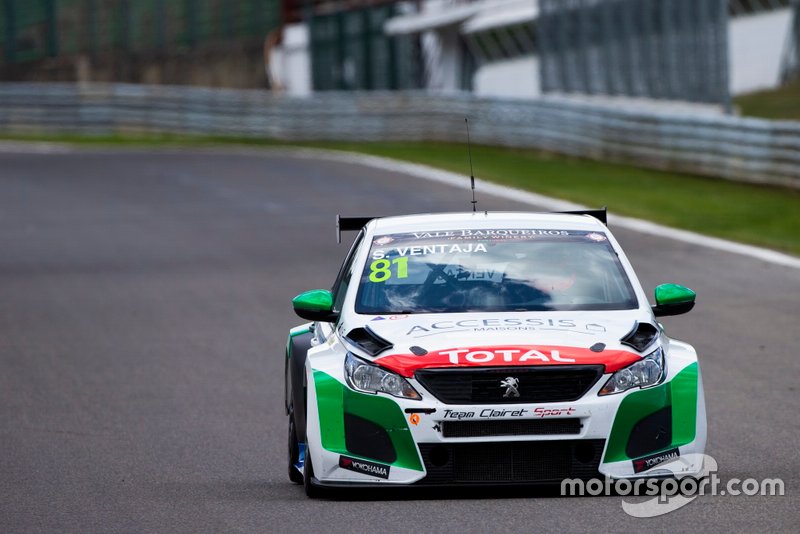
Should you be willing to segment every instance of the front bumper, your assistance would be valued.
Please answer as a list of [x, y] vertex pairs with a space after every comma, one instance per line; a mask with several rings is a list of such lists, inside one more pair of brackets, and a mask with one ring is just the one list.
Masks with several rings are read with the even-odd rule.
[[[532, 404], [451, 405], [440, 402], [412, 379], [413, 386], [424, 395], [422, 402], [356, 392], [346, 386], [340, 373], [315, 370], [310, 378], [308, 392], [309, 416], [307, 438], [317, 480], [321, 485], [409, 484], [432, 485], [560, 483], [563, 479], [600, 477], [627, 478], [670, 476], [699, 476], [702, 472], [701, 458], [705, 448], [706, 425], [702, 383], [696, 360], [681, 368], [671, 366], [665, 382], [655, 387], [600, 397], [597, 393], [609, 376], [602, 377], [581, 399], [571, 402]], [[319, 417], [310, 416], [315, 407]]]

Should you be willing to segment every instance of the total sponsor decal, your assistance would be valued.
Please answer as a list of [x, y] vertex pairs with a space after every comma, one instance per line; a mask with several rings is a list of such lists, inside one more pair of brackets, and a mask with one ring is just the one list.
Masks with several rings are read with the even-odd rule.
[[389, 479], [390, 466], [385, 465], [345, 456], [340, 456], [339, 461], [339, 467], [348, 470], [385, 479]]
[[523, 363], [528, 362], [551, 363], [576, 363], [576, 359], [562, 355], [560, 350], [552, 349], [544, 352], [535, 348], [524, 349], [518, 348], [497, 348], [486, 350], [476, 350], [468, 349], [456, 349], [440, 351], [440, 354], [447, 356], [450, 363], [454, 365], [461, 363], [471, 363], [480, 364], [490, 362], [501, 359], [505, 363]]
[[448, 320], [422, 325], [417, 324], [410, 327], [404, 335], [417, 338], [456, 331], [471, 330], [477, 332], [531, 330], [562, 330], [593, 335], [606, 332], [606, 327], [600, 324], [579, 322], [571, 319], [512, 318], [465, 319], [456, 321]]
[[595, 352], [588, 348], [557, 346], [502, 346], [455, 348], [431, 352], [423, 356], [411, 354], [396, 354], [380, 357], [374, 362], [405, 377], [411, 377], [418, 369], [433, 368], [492, 366], [574, 365], [604, 365], [606, 373], [613, 372], [640, 360], [641, 356], [625, 350], [605, 350], [601, 352]]
[[574, 407], [556, 408], [544, 408], [538, 407], [532, 410], [524, 408], [518, 409], [501, 409], [487, 408], [479, 410], [457, 410], [445, 409], [443, 416], [446, 419], [456, 420], [478, 418], [501, 418], [506, 417], [511, 418], [531, 416], [539, 418], [569, 416], [575, 413], [576, 409]]
[[650, 469], [665, 462], [677, 459], [680, 455], [678, 447], [663, 452], [636, 459], [632, 461], [634, 472], [639, 473]]

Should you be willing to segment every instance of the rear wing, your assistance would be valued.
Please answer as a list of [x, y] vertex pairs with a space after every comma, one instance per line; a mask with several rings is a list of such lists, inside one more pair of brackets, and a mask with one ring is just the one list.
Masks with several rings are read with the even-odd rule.
[[337, 243], [341, 244], [341, 233], [344, 231], [360, 231], [367, 223], [378, 217], [343, 217], [337, 214], [336, 219], [336, 229]]
[[582, 210], [570, 211], [552, 212], [555, 213], [563, 214], [586, 215], [591, 216], [597, 219], [602, 223], [607, 226], [607, 211], [606, 207], [601, 207], [603, 208], [592, 210]]
[[[336, 219], [336, 231], [337, 243], [341, 243], [341, 233], [344, 231], [359, 231], [372, 220], [379, 217], [343, 217], [337, 214]], [[607, 225], [607, 210], [605, 207], [593, 210], [578, 210], [572, 211], [550, 212], [549, 213], [580, 215], [587, 215], [595, 218], [605, 225]]]

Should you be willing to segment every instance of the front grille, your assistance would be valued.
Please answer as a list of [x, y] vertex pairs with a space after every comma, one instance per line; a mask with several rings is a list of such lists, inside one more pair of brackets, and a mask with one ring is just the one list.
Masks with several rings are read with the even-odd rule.
[[[452, 404], [537, 403], [575, 401], [582, 397], [597, 381], [603, 374], [603, 365], [577, 365], [575, 366], [542, 366], [522, 368], [514, 367], [467, 369], [425, 369], [416, 371], [415, 377], [429, 392], [442, 402]], [[507, 387], [500, 384], [508, 378], [517, 378], [519, 397], [504, 396], [508, 391]]]
[[590, 479], [599, 476], [598, 467], [606, 440], [560, 440], [554, 441], [439, 444], [419, 444], [427, 474], [419, 483], [425, 485], [448, 484], [556, 483], [566, 478]]
[[568, 434], [579, 434], [581, 430], [581, 423], [579, 418], [563, 418], [559, 419], [513, 420], [450, 421], [442, 422], [442, 436], [446, 438], [454, 438], [500, 436], [547, 435]]

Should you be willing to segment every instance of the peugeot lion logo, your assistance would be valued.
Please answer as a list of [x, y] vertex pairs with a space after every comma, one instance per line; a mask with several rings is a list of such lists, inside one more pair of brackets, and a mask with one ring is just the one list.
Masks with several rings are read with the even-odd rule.
[[516, 398], [521, 396], [518, 390], [519, 382], [517, 378], [512, 377], [508, 377], [501, 381], [500, 387], [505, 387], [506, 390], [503, 396], [505, 398]]

